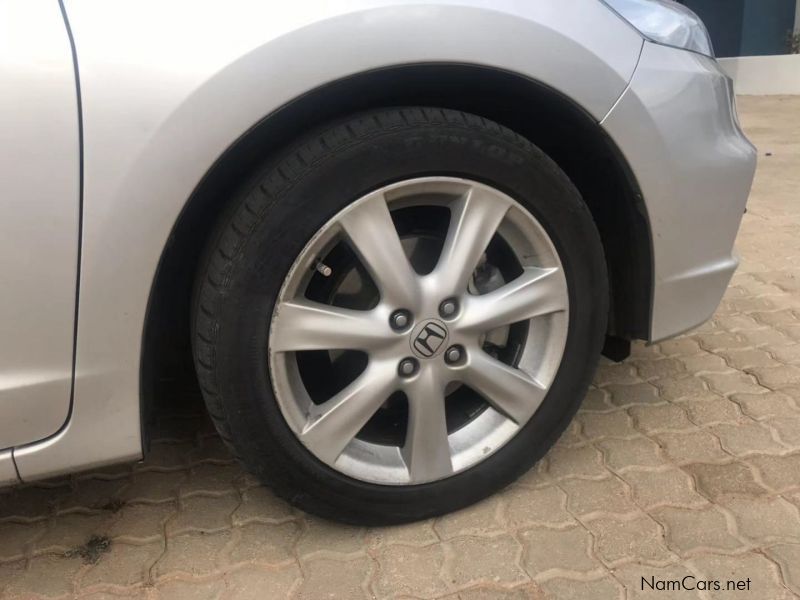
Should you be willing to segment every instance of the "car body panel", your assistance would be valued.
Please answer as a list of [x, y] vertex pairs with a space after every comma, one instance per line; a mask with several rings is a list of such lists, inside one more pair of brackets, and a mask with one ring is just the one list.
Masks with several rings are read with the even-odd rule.
[[635, 174], [645, 200], [653, 236], [654, 282], [651, 340], [656, 341], [679, 334], [706, 321], [716, 309], [738, 263], [732, 248], [745, 208], [756, 166], [756, 152], [739, 128], [730, 81], [712, 58], [647, 42], [629, 88], [602, 124], [621, 150]]
[[[69, 416], [72, 371], [79, 235], [79, 130], [75, 75], [70, 43], [62, 15], [56, 3], [25, 0], [14, 0], [0, 3], [0, 136], [0, 283], [0, 430], [0, 449], [39, 440], [56, 432]], [[0, 482], [4, 478], [9, 454], [0, 454]]]
[[601, 124], [622, 153], [639, 185], [652, 231], [655, 275], [651, 340], [674, 335], [705, 320], [717, 305], [736, 263], [731, 250], [753, 174], [754, 152], [736, 125], [730, 88], [712, 58], [649, 43], [597, 0], [569, 0], [560, 3], [505, 0], [443, 0], [424, 3], [395, 0], [308, 1], [282, 6], [245, 0], [222, 3], [81, 0], [67, 3], [81, 74], [84, 133], [83, 238], [73, 403], [70, 419], [57, 434], [33, 444], [16, 447], [13, 454], [20, 477], [28, 480], [140, 457], [142, 452], [140, 405], [141, 351], [149, 298], [162, 253], [187, 201], [217, 159], [252, 127], [296, 99], [327, 84], [376, 69], [417, 64], [467, 64], [503, 70], [554, 88]]
[[141, 344], [149, 294], [163, 249], [187, 199], [217, 158], [253, 125], [286, 104], [323, 84], [377, 68], [418, 63], [476, 64], [510, 71], [557, 89], [599, 121], [616, 102], [632, 75], [643, 43], [640, 37], [597, 0], [571, 0], [560, 3], [470, 0], [421, 3], [391, 0], [309, 1], [280, 6], [247, 0], [222, 3], [134, 1], [109, 3], [102, 0], [85, 0], [65, 5], [75, 37], [81, 76], [84, 125], [84, 210], [80, 316], [77, 340], [75, 391], [71, 421], [56, 437], [14, 450], [21, 477], [30, 479], [137, 457], [141, 454], [139, 387]]

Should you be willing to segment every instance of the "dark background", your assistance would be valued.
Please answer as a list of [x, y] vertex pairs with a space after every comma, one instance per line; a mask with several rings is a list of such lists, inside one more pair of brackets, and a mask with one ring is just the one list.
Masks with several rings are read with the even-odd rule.
[[796, 0], [678, 0], [683, 4], [690, 8], [703, 19], [710, 33], [717, 57], [770, 55], [787, 53], [787, 35], [794, 27], [797, 4]]

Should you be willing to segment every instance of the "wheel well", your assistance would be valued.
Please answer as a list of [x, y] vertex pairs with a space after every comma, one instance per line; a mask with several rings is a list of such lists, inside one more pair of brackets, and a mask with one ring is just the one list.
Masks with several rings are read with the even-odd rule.
[[186, 385], [196, 385], [190, 349], [190, 310], [193, 282], [198, 260], [217, 219], [227, 204], [226, 199], [264, 160], [307, 131], [335, 119], [369, 108], [408, 105], [427, 105], [470, 112], [501, 123], [531, 140], [553, 159], [573, 181], [589, 207], [600, 232], [608, 264], [612, 294], [608, 335], [624, 339], [648, 339], [652, 288], [652, 246], [647, 215], [637, 184], [620, 152], [595, 119], [563, 95], [543, 85], [512, 73], [470, 65], [431, 64], [402, 66], [368, 72], [325, 85], [289, 103], [254, 126], [218, 159], [192, 194], [175, 225], [161, 259], [153, 285], [144, 332], [141, 385], [145, 424], [151, 407], [159, 400], [186, 394]]

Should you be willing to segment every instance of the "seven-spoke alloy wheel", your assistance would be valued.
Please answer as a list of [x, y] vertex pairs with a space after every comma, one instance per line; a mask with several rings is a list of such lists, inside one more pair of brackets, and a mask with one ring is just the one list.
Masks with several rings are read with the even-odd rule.
[[[565, 276], [553, 244], [541, 225], [513, 199], [496, 189], [473, 181], [446, 177], [431, 177], [398, 182], [365, 195], [327, 222], [294, 262], [275, 307], [270, 336], [270, 367], [275, 394], [283, 415], [298, 438], [321, 461], [354, 478], [382, 484], [419, 484], [451, 476], [487, 458], [506, 443], [530, 419], [543, 400], [560, 364], [566, 338], [569, 301]], [[361, 372], [353, 372], [343, 388], [332, 387], [321, 397], [311, 397], [307, 378], [320, 377], [319, 369], [305, 368], [300, 353], [324, 353], [335, 367], [347, 371], [346, 352], [362, 352], [366, 359]], [[338, 300], [339, 294], [354, 302], [346, 290], [369, 288], [357, 310]], [[318, 262], [336, 264], [329, 287], [318, 272], [307, 267]], [[415, 227], [398, 232], [392, 211], [407, 212]], [[352, 249], [352, 261], [335, 263], [328, 255], [340, 253], [339, 243]], [[392, 432], [406, 432], [392, 440]]]
[[510, 130], [471, 114], [436, 108], [399, 108], [370, 111], [320, 128], [270, 158], [234, 193], [202, 260], [194, 296], [193, 341], [196, 372], [209, 412], [223, 440], [250, 471], [280, 496], [305, 510], [339, 520], [362, 523], [399, 523], [441, 514], [476, 502], [518, 478], [544, 454], [570, 422], [590, 382], [606, 331], [608, 285], [603, 247], [589, 209], [566, 175], [540, 149]]

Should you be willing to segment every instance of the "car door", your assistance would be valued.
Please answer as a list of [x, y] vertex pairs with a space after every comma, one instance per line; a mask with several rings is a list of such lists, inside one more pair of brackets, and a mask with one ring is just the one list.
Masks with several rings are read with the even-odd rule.
[[53, 0], [5, 0], [0, 3], [0, 450], [39, 440], [57, 432], [69, 415], [73, 355], [80, 214], [80, 150], [78, 101], [71, 44], [59, 4]]

